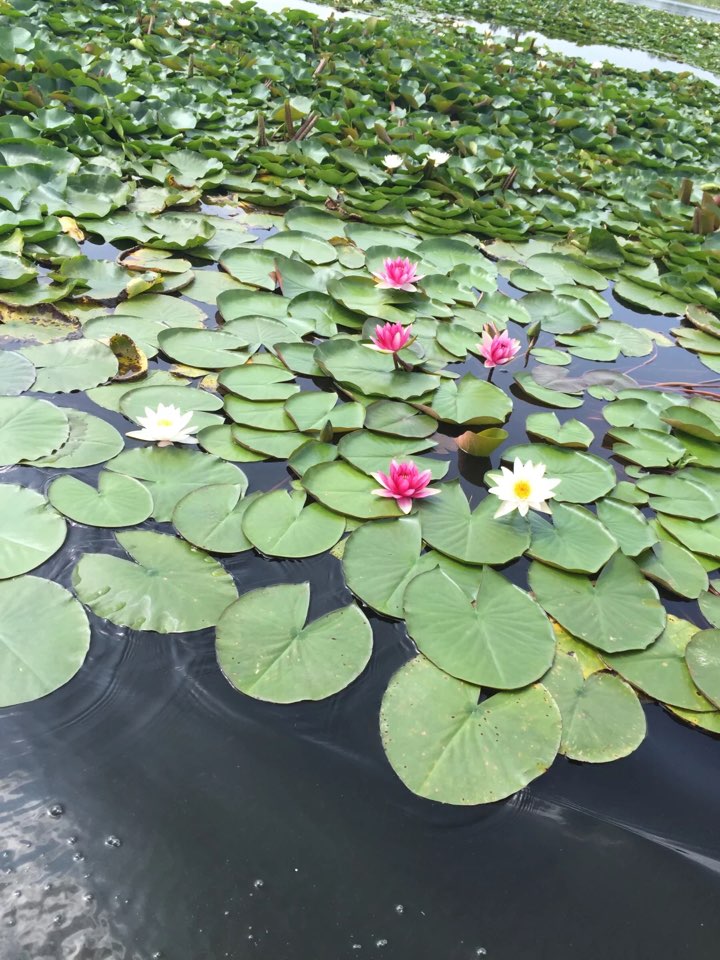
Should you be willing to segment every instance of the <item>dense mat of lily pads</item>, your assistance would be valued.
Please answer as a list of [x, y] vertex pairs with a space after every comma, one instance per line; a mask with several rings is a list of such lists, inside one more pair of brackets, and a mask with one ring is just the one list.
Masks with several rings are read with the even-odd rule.
[[[220, 669], [242, 695], [279, 703], [324, 699], [359, 681], [372, 654], [374, 617], [395, 621], [413, 639], [415, 655], [390, 679], [378, 719], [385, 753], [402, 782], [419, 795], [459, 805], [495, 801], [518, 791], [547, 769], [558, 755], [594, 763], [619, 759], [639, 747], [647, 728], [641, 700], [656, 701], [689, 724], [720, 733], [720, 619], [720, 599], [707, 575], [720, 566], [720, 412], [713, 389], [632, 377], [658, 350], [689, 351], [717, 374], [720, 354], [718, 206], [705, 190], [719, 141], [707, 117], [710, 90], [700, 82], [593, 75], [586, 66], [563, 63], [535, 74], [530, 52], [458, 50], [417, 31], [375, 23], [324, 24], [310, 15], [266, 16], [247, 4], [225, 9], [157, 4], [148, 14], [119, 5], [16, 3], [1, 15], [0, 95], [0, 466], [7, 468], [0, 497], [0, 706], [20, 704], [50, 694], [80, 670], [91, 642], [87, 610], [119, 627], [170, 634], [214, 628]], [[271, 559], [332, 554], [354, 599], [320, 618], [308, 619], [313, 585], [280, 583], [240, 594], [222, 559], [249, 551]], [[71, 523], [114, 531], [117, 548], [81, 556], [72, 570], [72, 592], [33, 571], [61, 550]], [[259, 480], [263, 460], [287, 464], [285, 486], [268, 492]], [[534, 406], [517, 444], [504, 428], [521, 398]], [[456, 475], [459, 458], [486, 476], [470, 500]], [[649, 314], [638, 328], [616, 318], [622, 299]], [[695, 605], [690, 620], [668, 615], [666, 605], [679, 598]], [[673, 341], [658, 330], [651, 312], [674, 317]], [[602, 421], [582, 417], [584, 404], [602, 401]], [[603, 435], [612, 457], [589, 451]]]
[[[603, 44], [645, 50], [665, 57], [720, 73], [720, 25], [716, 22], [615, 0], [423, 0], [422, 7], [429, 11], [444, 12], [455, 17], [462, 17], [541, 33], [548, 37], [559, 38], [583, 44]], [[372, 8], [370, 0], [360, 5]], [[397, 6], [392, 8], [404, 10], [402, 3]]]

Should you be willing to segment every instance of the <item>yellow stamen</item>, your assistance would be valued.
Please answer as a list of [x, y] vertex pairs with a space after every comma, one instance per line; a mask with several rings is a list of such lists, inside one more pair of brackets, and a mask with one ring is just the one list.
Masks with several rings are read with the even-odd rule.
[[158, 426], [163, 427], [168, 427], [172, 426], [172, 421], [168, 419], [159, 419], [157, 422]]
[[513, 488], [514, 494], [518, 499], [528, 499], [531, 493], [531, 487], [528, 481], [524, 480], [520, 480], [515, 483]]

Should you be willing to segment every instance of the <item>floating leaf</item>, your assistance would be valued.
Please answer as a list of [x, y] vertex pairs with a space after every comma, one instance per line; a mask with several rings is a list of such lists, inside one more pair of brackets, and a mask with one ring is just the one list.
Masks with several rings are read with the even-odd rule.
[[665, 627], [666, 615], [655, 588], [645, 580], [637, 566], [622, 554], [616, 553], [602, 570], [594, 585], [586, 576], [563, 572], [537, 562], [532, 563], [528, 574], [530, 587], [541, 606], [569, 632], [608, 653], [647, 648]]
[[711, 711], [716, 708], [700, 694], [693, 682], [685, 660], [685, 652], [688, 644], [698, 629], [693, 623], [671, 616], [664, 631], [650, 646], [643, 650], [604, 656], [606, 663], [637, 688], [655, 699], [672, 706], [697, 711]]
[[393, 499], [376, 496], [371, 492], [379, 487], [377, 480], [355, 469], [347, 463], [337, 461], [318, 464], [308, 469], [303, 475], [302, 482], [307, 491], [329, 509], [341, 514], [360, 519], [370, 519], [401, 516], [401, 512]]
[[618, 548], [617, 540], [596, 517], [585, 508], [559, 503], [553, 507], [552, 522], [537, 513], [529, 513], [529, 520], [532, 539], [527, 552], [532, 557], [545, 563], [571, 572], [582, 573], [595, 573], [608, 561]]
[[237, 590], [230, 575], [211, 557], [174, 536], [147, 531], [134, 531], [117, 534], [117, 542], [133, 560], [105, 554], [85, 554], [72, 571], [73, 587], [79, 598], [98, 616], [109, 620], [114, 624], [136, 630], [149, 630], [165, 634], [193, 631], [215, 625], [223, 612], [237, 597]]
[[639, 556], [638, 563], [645, 576], [673, 592], [687, 598], [696, 599], [708, 588], [708, 577], [702, 566], [692, 553], [676, 543], [662, 540], [654, 544], [651, 549]]
[[694, 634], [687, 645], [685, 651], [686, 662], [692, 679], [702, 694], [717, 707], [720, 707], [720, 630], [701, 630]]
[[172, 521], [179, 534], [195, 546], [216, 553], [240, 553], [253, 547], [243, 531], [243, 523], [246, 511], [261, 494], [256, 493], [246, 498], [244, 484], [214, 484], [197, 488], [179, 500], [173, 512]]
[[31, 460], [48, 455], [59, 449], [67, 439], [70, 431], [68, 417], [64, 410], [47, 401], [25, 397], [0, 397], [0, 466], [12, 465], [24, 460]]
[[586, 504], [606, 495], [614, 486], [616, 481], [614, 469], [609, 463], [589, 453], [543, 444], [529, 444], [509, 448], [503, 452], [502, 458], [506, 461], [512, 461], [517, 458], [524, 462], [530, 460], [535, 464], [542, 463], [546, 465], [546, 476], [550, 478], [559, 478], [561, 482], [555, 489], [555, 501]]
[[449, 676], [423, 657], [416, 657], [403, 666], [392, 678], [384, 695], [380, 717], [382, 741], [388, 760], [398, 776], [413, 793], [439, 802], [462, 805], [496, 802], [520, 790], [550, 767], [559, 749], [561, 730], [560, 712], [548, 691], [540, 685], [509, 693], [499, 693], [479, 702], [480, 688]]
[[353, 604], [333, 611], [306, 624], [310, 600], [310, 584], [280, 584], [259, 589], [244, 595], [225, 612], [217, 627], [216, 652], [221, 669], [232, 685], [253, 698], [279, 703], [324, 699], [342, 690], [362, 673], [372, 653], [372, 630], [364, 614]]
[[95, 340], [72, 340], [23, 348], [22, 354], [35, 365], [37, 373], [34, 389], [46, 393], [63, 393], [95, 387], [114, 377], [118, 371], [118, 362], [110, 347]]
[[90, 628], [83, 608], [65, 588], [56, 583], [33, 576], [25, 576], [0, 583], [0, 708], [35, 700], [45, 696], [67, 683], [82, 666], [90, 644]]
[[36, 374], [34, 366], [30, 361], [21, 354], [9, 351], [2, 351], [0, 355], [0, 396], [17, 396], [30, 389], [35, 381]]
[[131, 526], [141, 523], [151, 515], [153, 507], [152, 495], [142, 483], [130, 477], [103, 471], [99, 476], [97, 489], [71, 475], [60, 476], [51, 483], [48, 489], [48, 499], [55, 509], [76, 522], [92, 526], [114, 528], [124, 526]]
[[562, 737], [559, 752], [572, 760], [595, 763], [609, 762], [628, 755], [636, 749], [645, 737], [646, 729], [645, 715], [634, 691], [619, 678], [608, 673], [596, 672], [585, 678], [581, 667], [576, 658], [568, 653], [558, 652], [552, 668], [541, 680], [556, 701], [562, 717]]
[[594, 439], [593, 431], [585, 424], [575, 419], [571, 419], [561, 424], [556, 414], [552, 413], [539, 413], [529, 415], [526, 420], [526, 430], [529, 435], [536, 436], [562, 447], [585, 449], [591, 445]]
[[243, 517], [243, 532], [253, 546], [266, 556], [281, 557], [306, 557], [325, 552], [335, 545], [345, 531], [345, 518], [316, 503], [305, 504], [305, 494], [301, 491], [289, 492], [282, 490], [276, 490], [258, 497]]
[[50, 506], [42, 495], [33, 490], [15, 484], [1, 483], [0, 488], [0, 579], [18, 576], [38, 567], [57, 552], [64, 542], [66, 535], [66, 524], [62, 517]]

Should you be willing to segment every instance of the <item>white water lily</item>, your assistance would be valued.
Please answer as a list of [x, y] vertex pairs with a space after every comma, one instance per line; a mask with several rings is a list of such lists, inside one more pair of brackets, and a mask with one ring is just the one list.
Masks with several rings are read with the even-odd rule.
[[593, 70], [601, 70], [603, 67], [603, 63], [599, 61], [595, 61], [590, 64], [590, 69]]
[[552, 513], [546, 501], [555, 496], [555, 487], [560, 483], [560, 479], [545, 478], [546, 465], [542, 463], [534, 464], [531, 460], [523, 463], [519, 458], [515, 458], [512, 470], [502, 465], [502, 474], [488, 474], [489, 478], [496, 486], [489, 488], [489, 493], [497, 497], [502, 502], [493, 517], [499, 518], [517, 509], [522, 516], [526, 516], [530, 509], [548, 513]]
[[177, 407], [160, 403], [156, 411], [146, 406], [144, 417], [137, 417], [142, 429], [128, 432], [127, 436], [137, 439], [155, 442], [162, 447], [177, 443], [198, 444], [197, 438], [192, 435], [199, 427], [189, 425], [193, 415], [192, 411], [184, 413]]
[[538, 70], [542, 70], [547, 69], [548, 65], [547, 61], [541, 60], [537, 60], [536, 63], [536, 69]]
[[403, 163], [403, 159], [400, 155], [394, 154], [387, 154], [383, 159], [383, 164], [387, 169], [392, 170], [398, 169]]
[[450, 154], [441, 150], [431, 150], [427, 155], [427, 160], [431, 161], [435, 166], [439, 166], [445, 163], [449, 160]]
[[511, 59], [506, 58], [502, 60], [501, 59], [500, 64], [501, 66], [505, 66], [512, 67], [513, 63]]

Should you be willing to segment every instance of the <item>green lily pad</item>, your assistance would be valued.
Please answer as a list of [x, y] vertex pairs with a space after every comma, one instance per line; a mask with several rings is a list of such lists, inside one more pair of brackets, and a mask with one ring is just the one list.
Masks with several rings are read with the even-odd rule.
[[220, 369], [244, 364], [248, 358], [248, 352], [244, 349], [247, 345], [247, 341], [229, 332], [218, 330], [180, 329], [170, 329], [160, 332], [158, 338], [159, 346], [165, 355], [178, 362], [205, 369]]
[[528, 517], [532, 538], [527, 553], [535, 559], [570, 572], [583, 573], [596, 573], [618, 549], [618, 542], [609, 530], [587, 508], [559, 503], [553, 507], [552, 522], [537, 513], [530, 513]]
[[592, 444], [594, 437], [592, 430], [585, 424], [575, 419], [571, 419], [561, 424], [556, 414], [552, 413], [538, 413], [529, 415], [526, 420], [526, 430], [529, 435], [535, 436], [559, 446], [573, 448], [586, 449]]
[[441, 383], [432, 401], [432, 409], [443, 422], [462, 424], [498, 424], [504, 422], [512, 409], [512, 401], [507, 394], [494, 385], [478, 379], [471, 375], [467, 375], [458, 381], [446, 380]]
[[34, 569], [53, 556], [62, 545], [66, 536], [66, 524], [63, 518], [50, 506], [42, 495], [31, 489], [8, 483], [0, 483], [0, 579], [14, 577]]
[[305, 494], [301, 491], [288, 492], [283, 490], [276, 490], [258, 497], [244, 516], [243, 523], [243, 532], [254, 547], [267, 556], [296, 558], [312, 556], [326, 551], [335, 545], [345, 531], [345, 518], [316, 503], [305, 504]]
[[115, 528], [125, 526], [133, 526], [146, 520], [152, 513], [153, 503], [151, 494], [141, 482], [128, 476], [102, 471], [99, 476], [97, 489], [76, 477], [68, 475], [58, 477], [48, 487], [48, 499], [55, 509], [76, 522], [91, 526]]
[[260, 497], [259, 492], [245, 498], [245, 485], [237, 483], [222, 483], [200, 487], [192, 491], [179, 500], [173, 511], [172, 522], [179, 534], [192, 544], [208, 551], [221, 554], [240, 553], [253, 547], [243, 530], [243, 522], [247, 509]]
[[34, 387], [36, 391], [46, 393], [63, 393], [95, 387], [113, 378], [118, 370], [118, 361], [108, 346], [95, 340], [69, 340], [23, 348], [21, 352], [35, 367], [37, 372]]
[[539, 384], [534, 378], [531, 373], [523, 372], [514, 375], [514, 380], [523, 393], [539, 403], [548, 406], [569, 409], [580, 407], [583, 403], [583, 396], [573, 396], [558, 390], [550, 389]]
[[480, 688], [450, 676], [423, 657], [417, 657], [404, 665], [392, 678], [384, 695], [380, 716], [380, 727], [384, 750], [396, 774], [413, 793], [443, 803], [466, 805], [495, 802], [516, 793], [547, 770], [553, 762], [560, 744], [561, 728], [560, 711], [548, 691], [540, 685], [508, 693], [499, 693], [479, 702]]
[[443, 670], [459, 679], [500, 689], [512, 689], [525, 686], [541, 677], [552, 663], [555, 646], [555, 637], [549, 621], [540, 607], [524, 592], [487, 566], [482, 573], [474, 596], [470, 599], [460, 586], [440, 569], [431, 570], [412, 579], [405, 590], [404, 607], [408, 631], [422, 653]]
[[662, 540], [654, 544], [651, 549], [639, 556], [637, 561], [645, 576], [678, 595], [691, 599], [696, 599], [708, 588], [708, 577], [702, 566], [692, 553], [676, 543]]
[[246, 364], [222, 370], [218, 378], [218, 384], [238, 397], [251, 401], [259, 401], [286, 400], [301, 389], [294, 383], [293, 374], [286, 369], [265, 364]]
[[658, 512], [682, 518], [701, 520], [708, 520], [720, 513], [720, 494], [702, 483], [686, 477], [681, 472], [672, 476], [650, 476], [640, 479], [637, 484], [638, 488], [650, 495], [649, 504]]
[[379, 400], [369, 405], [366, 410], [365, 423], [366, 428], [375, 432], [399, 437], [416, 438], [423, 438], [431, 436], [437, 430], [437, 421], [432, 417], [421, 412], [409, 404], [388, 400]]
[[714, 517], [706, 521], [702, 521], [673, 517], [660, 513], [657, 518], [662, 527], [691, 552], [710, 556], [720, 561], [720, 517]]
[[265, 430], [243, 425], [232, 425], [232, 436], [233, 440], [250, 451], [263, 457], [284, 460], [288, 459], [310, 439], [307, 435], [293, 431], [282, 432]]
[[357, 597], [381, 614], [401, 619], [403, 615], [403, 602], [405, 590], [409, 582], [417, 575], [431, 569], [437, 565], [437, 554], [432, 553], [421, 555], [422, 547], [421, 525], [417, 517], [408, 516], [393, 520], [383, 520], [362, 525], [347, 538], [342, 560], [344, 576], [349, 587]]
[[19, 353], [3, 350], [0, 354], [0, 396], [17, 396], [30, 389], [35, 381], [36, 375], [35, 368], [31, 361]]
[[642, 707], [633, 689], [617, 677], [605, 672], [595, 672], [585, 679], [582, 668], [575, 657], [559, 651], [552, 668], [543, 678], [542, 682], [556, 701], [562, 717], [562, 737], [559, 752], [572, 760], [595, 763], [609, 762], [631, 754], [640, 745], [646, 734], [646, 721]]
[[308, 492], [327, 508], [338, 513], [363, 520], [402, 516], [395, 500], [374, 495], [372, 491], [378, 488], [378, 481], [342, 461], [321, 463], [309, 468], [302, 477], [302, 484]]
[[247, 490], [247, 478], [239, 468], [208, 454], [175, 447], [149, 447], [124, 451], [106, 465], [108, 470], [141, 480], [150, 490], [153, 500], [153, 517], [159, 521], [170, 521], [177, 502], [193, 490], [212, 484], [237, 484]]
[[339, 403], [338, 394], [320, 391], [303, 391], [290, 397], [285, 403], [285, 410], [295, 427], [302, 432], [314, 433], [322, 431], [328, 423], [334, 432], [346, 432], [362, 428], [365, 418], [365, 408], [359, 403]]
[[615, 538], [622, 552], [627, 556], [634, 557], [650, 547], [657, 542], [657, 536], [640, 510], [632, 505], [607, 497], [597, 502], [596, 508], [598, 518]]
[[354, 604], [333, 611], [306, 624], [310, 600], [310, 584], [280, 584], [259, 589], [244, 595], [225, 612], [217, 626], [216, 652], [221, 669], [231, 684], [244, 693], [257, 699], [278, 703], [325, 699], [345, 688], [362, 673], [372, 653], [372, 629], [362, 611]]
[[59, 449], [67, 439], [70, 431], [68, 416], [64, 410], [47, 401], [26, 397], [0, 397], [0, 466], [12, 465], [24, 460], [31, 460], [46, 456]]
[[40, 699], [67, 683], [78, 671], [84, 662], [90, 643], [90, 628], [84, 610], [65, 588], [56, 583], [33, 576], [25, 576], [0, 583], [0, 708]]
[[386, 472], [393, 458], [399, 462], [410, 460], [421, 470], [429, 469], [433, 480], [438, 480], [444, 477], [449, 467], [449, 462], [419, 455], [423, 452], [432, 450], [435, 445], [432, 441], [395, 438], [375, 433], [369, 430], [354, 431], [342, 437], [337, 448], [341, 457], [353, 466], [367, 474]]
[[603, 656], [606, 663], [635, 687], [655, 699], [668, 705], [695, 711], [713, 711], [716, 707], [699, 693], [691, 677], [685, 658], [686, 647], [699, 628], [687, 621], [670, 616], [665, 631], [645, 650]]
[[356, 341], [340, 338], [321, 344], [315, 351], [315, 357], [320, 366], [339, 384], [361, 392], [368, 396], [383, 396], [391, 399], [406, 400], [421, 397], [438, 386], [438, 378], [432, 375], [412, 371], [396, 370], [391, 357], [369, 349]]
[[610, 653], [646, 648], [665, 629], [666, 615], [655, 588], [645, 580], [637, 566], [621, 553], [616, 553], [602, 570], [594, 584], [586, 576], [563, 572], [537, 562], [532, 562], [528, 576], [530, 587], [541, 606], [569, 632], [601, 650]]
[[457, 480], [443, 485], [441, 495], [430, 498], [424, 504], [420, 515], [424, 539], [437, 550], [459, 561], [475, 564], [504, 564], [520, 556], [530, 546], [530, 528], [527, 520], [514, 513], [496, 520], [494, 515], [500, 503], [495, 497], [487, 496], [473, 511]]
[[90, 466], [104, 462], [116, 456], [124, 447], [123, 437], [111, 424], [86, 412], [67, 407], [63, 409], [69, 422], [69, 434], [66, 440], [55, 453], [30, 460], [31, 466], [69, 469]]
[[98, 616], [109, 620], [116, 625], [136, 630], [149, 630], [164, 634], [194, 631], [215, 625], [223, 612], [237, 597], [237, 590], [231, 576], [211, 557], [174, 536], [147, 531], [129, 531], [115, 535], [119, 544], [133, 560], [105, 554], [84, 554], [72, 572], [73, 587], [80, 600]]
[[698, 631], [690, 640], [685, 649], [685, 655], [688, 668], [693, 681], [700, 691], [715, 707], [720, 707], [720, 629]]
[[231, 426], [226, 424], [218, 425], [203, 427], [197, 434], [198, 441], [201, 448], [217, 457], [235, 463], [258, 462], [268, 459], [262, 454], [256, 453], [242, 446], [234, 440]]

